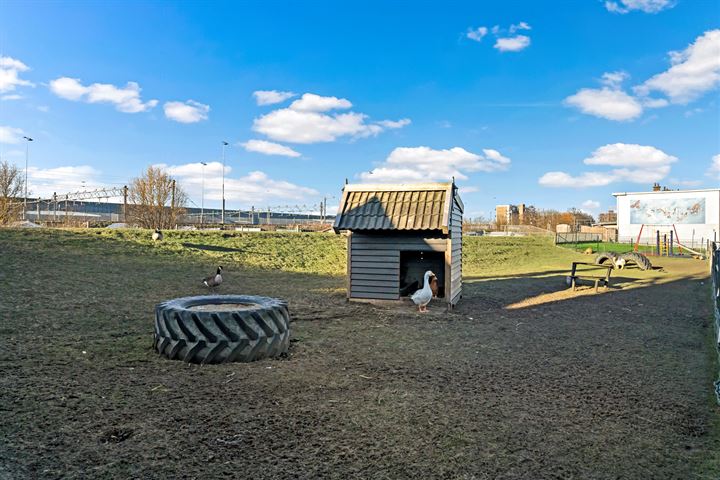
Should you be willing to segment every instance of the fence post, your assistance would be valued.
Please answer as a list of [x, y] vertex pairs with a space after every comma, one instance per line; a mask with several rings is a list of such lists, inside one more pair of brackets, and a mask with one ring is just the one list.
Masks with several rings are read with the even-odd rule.
[[123, 208], [122, 213], [123, 211], [123, 217], [122, 221], [127, 223], [127, 207], [128, 187], [124, 185], [123, 190]]

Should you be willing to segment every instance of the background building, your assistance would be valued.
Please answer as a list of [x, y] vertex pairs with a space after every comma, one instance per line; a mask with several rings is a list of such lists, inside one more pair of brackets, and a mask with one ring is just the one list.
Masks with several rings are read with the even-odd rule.
[[636, 240], [641, 233], [641, 242], [654, 243], [656, 231], [660, 231], [661, 235], [668, 234], [672, 230], [675, 237], [688, 246], [692, 244], [697, 246], [708, 239], [717, 241], [720, 230], [720, 189], [688, 190], [661, 190], [656, 184], [651, 192], [614, 193], [617, 203], [617, 220], [619, 241]]
[[518, 205], [496, 205], [496, 221], [497, 225], [519, 225], [525, 223], [525, 204], [520, 204]]

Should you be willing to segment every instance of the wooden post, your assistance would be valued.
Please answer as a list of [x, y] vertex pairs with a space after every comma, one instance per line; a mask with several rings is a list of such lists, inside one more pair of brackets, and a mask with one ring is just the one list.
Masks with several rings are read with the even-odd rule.
[[128, 187], [124, 185], [123, 190], [123, 208], [122, 212], [123, 216], [122, 222], [127, 222], [127, 205], [128, 191]]
[[54, 221], [57, 221], [57, 208], [58, 206], [57, 195], [55, 191], [53, 194], [54, 218]]
[[[446, 305], [449, 311], [452, 307], [452, 259], [452, 234], [450, 233], [446, 239], [444, 257], [445, 266], [444, 267], [445, 280], [444, 284]], [[451, 228], [447, 229], [451, 232]]]

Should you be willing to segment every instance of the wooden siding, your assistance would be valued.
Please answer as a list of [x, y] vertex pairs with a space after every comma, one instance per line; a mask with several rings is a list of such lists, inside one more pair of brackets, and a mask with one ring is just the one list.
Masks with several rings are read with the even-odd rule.
[[446, 250], [447, 238], [440, 232], [427, 232], [425, 236], [415, 233], [390, 233], [374, 234], [352, 233], [348, 250], [349, 298], [399, 299], [400, 294], [399, 288], [400, 274], [400, 251], [431, 251], [442, 252]]
[[448, 300], [453, 306], [460, 300], [462, 289], [462, 211], [460, 205], [454, 201], [451, 215], [450, 230], [450, 244], [451, 248], [450, 257], [450, 290], [448, 294]]

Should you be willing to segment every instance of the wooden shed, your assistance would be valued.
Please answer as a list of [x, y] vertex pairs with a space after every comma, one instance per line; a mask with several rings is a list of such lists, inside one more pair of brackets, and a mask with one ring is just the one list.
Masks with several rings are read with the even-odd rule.
[[424, 271], [431, 270], [438, 276], [439, 296], [450, 308], [458, 302], [462, 293], [462, 218], [464, 207], [454, 183], [423, 183], [395, 185], [345, 185], [334, 225], [335, 232], [348, 231], [347, 292], [348, 299], [374, 299], [397, 300], [411, 295], [422, 286]]

